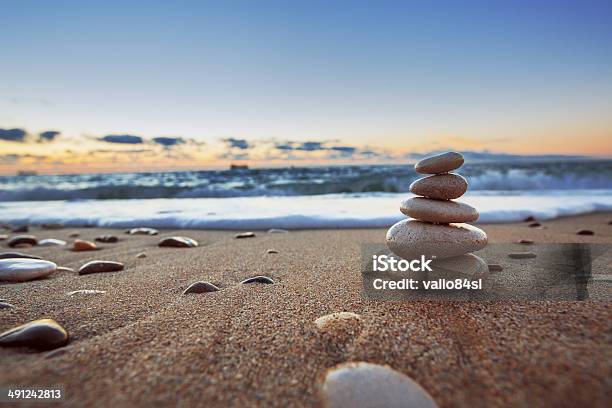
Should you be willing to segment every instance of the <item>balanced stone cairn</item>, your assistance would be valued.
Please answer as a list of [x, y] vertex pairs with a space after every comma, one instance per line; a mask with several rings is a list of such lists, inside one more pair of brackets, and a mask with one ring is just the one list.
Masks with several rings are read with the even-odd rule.
[[402, 258], [410, 260], [424, 256], [438, 260], [447, 266], [457, 265], [454, 268], [470, 266], [468, 273], [484, 273], [487, 269], [486, 263], [481, 259], [469, 253], [484, 248], [487, 243], [487, 234], [480, 229], [465, 223], [476, 221], [480, 215], [476, 209], [466, 204], [452, 200], [462, 196], [467, 191], [468, 183], [463, 176], [449, 172], [460, 167], [464, 162], [463, 156], [456, 152], [448, 152], [420, 160], [415, 166], [416, 173], [432, 175], [415, 180], [409, 188], [411, 192], [419, 196], [402, 201], [400, 209], [402, 213], [415, 219], [405, 219], [392, 226], [388, 231], [386, 237], [387, 245], [392, 252]]

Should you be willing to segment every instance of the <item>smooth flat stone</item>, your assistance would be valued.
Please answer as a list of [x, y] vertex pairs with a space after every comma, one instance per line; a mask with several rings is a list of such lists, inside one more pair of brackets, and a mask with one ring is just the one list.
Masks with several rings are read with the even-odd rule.
[[528, 226], [532, 228], [539, 227], [543, 226], [540, 224], [542, 223], [537, 222], [533, 222], [528, 225]]
[[77, 252], [86, 251], [92, 251], [100, 249], [96, 246], [96, 244], [90, 241], [80, 240], [79, 241], [78, 239], [74, 241], [72, 250]]
[[128, 234], [133, 235], [158, 235], [159, 231], [155, 229], [151, 228], [142, 227], [140, 228], [133, 228], [125, 232]]
[[273, 228], [268, 230], [267, 233], [273, 234], [282, 233], [287, 233], [290, 231], [283, 229], [277, 229]]
[[67, 293], [68, 296], [81, 295], [93, 295], [104, 294], [107, 292], [102, 290], [96, 290], [84, 289], [82, 290], [78, 290], [72, 291]]
[[264, 276], [256, 276], [254, 277], [248, 278], [239, 283], [244, 284], [249, 284], [253, 283], [266, 284], [274, 284], [274, 282], [271, 278]]
[[198, 242], [191, 238], [179, 236], [164, 238], [159, 242], [158, 247], [170, 247], [187, 248], [198, 247]]
[[18, 252], [2, 252], [4, 253], [0, 253], [0, 259], [20, 258], [27, 259], [42, 259], [41, 257], [33, 255], [26, 254]]
[[58, 267], [56, 270], [56, 272], [67, 272], [71, 273], [75, 272], [75, 270], [71, 268], [67, 267], [63, 267], [59, 266]]
[[529, 239], [522, 239], [518, 241], [519, 244], [526, 245], [530, 245], [534, 244], [534, 241]]
[[68, 343], [69, 337], [65, 329], [55, 321], [51, 319], [36, 320], [9, 330], [0, 335], [0, 346], [7, 347], [29, 347], [37, 349], [46, 350], [62, 347]]
[[236, 235], [235, 234], [235, 238], [241, 239], [244, 238], [249, 238], [256, 237], [256, 234], [253, 232], [242, 232], [244, 233], [240, 233]]
[[13, 305], [2, 301], [0, 301], [0, 309], [9, 309], [14, 307]]
[[437, 200], [420, 197], [413, 197], [401, 202], [400, 211], [404, 214], [421, 221], [426, 221], [436, 223], [455, 223], [472, 222], [477, 220], [479, 216], [478, 211], [473, 207], [467, 204], [455, 201]]
[[280, 252], [274, 249], [269, 249], [265, 252], [268, 254], [277, 254]]
[[328, 408], [372, 408], [376, 407], [395, 408], [434, 408], [438, 406], [431, 396], [417, 383], [407, 376], [389, 367], [365, 362], [340, 364], [328, 370], [324, 378], [320, 391], [321, 405]]
[[49, 239], [43, 239], [38, 242], [38, 246], [63, 246], [67, 244], [67, 242], [59, 239], [55, 239], [51, 238]]
[[583, 235], [590, 236], [595, 235], [594, 231], [586, 229], [581, 229], [576, 232], [577, 235]]
[[102, 235], [97, 237], [94, 240], [98, 242], [107, 243], [117, 243], [119, 238], [113, 235]]
[[37, 245], [38, 241], [35, 236], [29, 235], [18, 235], [11, 238], [8, 242], [8, 246], [13, 248], [19, 246], [17, 245], [26, 244], [33, 246]]
[[183, 293], [183, 295], [193, 293], [198, 294], [212, 292], [219, 291], [218, 287], [211, 283], [202, 281], [198, 281], [191, 284]]
[[430, 257], [434, 256], [439, 259], [448, 258], [480, 250], [487, 245], [487, 234], [479, 228], [466, 224], [457, 224], [439, 225], [413, 220], [405, 219], [392, 226], [388, 231], [386, 237], [387, 245], [393, 253], [405, 259], [415, 259], [423, 255]]
[[415, 181], [409, 186], [409, 191], [417, 195], [440, 200], [447, 200], [459, 198], [467, 191], [468, 185], [467, 180], [463, 177], [459, 175], [450, 173], [452, 174], [444, 174], [434, 175], [422, 178]]
[[147, 254], [145, 253], [140, 253], [136, 255], [136, 258], [146, 258], [147, 256]]
[[521, 252], [519, 253], [512, 253], [508, 254], [508, 257], [514, 259], [525, 259], [534, 258], [538, 256], [535, 253], [531, 252]]
[[423, 174], [435, 174], [446, 173], [460, 167], [464, 162], [463, 156], [457, 152], [447, 152], [423, 159], [415, 164], [415, 172]]
[[125, 265], [119, 262], [94, 260], [85, 264], [79, 268], [78, 273], [80, 275], [84, 275], [98, 273], [111, 272], [122, 271]]
[[11, 258], [0, 260], [0, 281], [19, 282], [23, 282], [44, 277], [49, 275], [57, 269], [57, 265], [51, 261], [23, 258]]

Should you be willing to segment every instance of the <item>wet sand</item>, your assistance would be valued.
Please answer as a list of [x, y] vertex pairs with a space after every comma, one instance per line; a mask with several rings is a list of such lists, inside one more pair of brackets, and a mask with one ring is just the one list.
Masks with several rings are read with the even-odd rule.
[[[41, 317], [53, 318], [69, 331], [72, 340], [63, 352], [40, 352], [24, 349], [0, 348], [0, 384], [47, 386], [61, 384], [66, 390], [65, 406], [316, 406], [319, 381], [326, 369], [346, 361], [364, 361], [388, 365], [418, 381], [442, 407], [477, 406], [606, 406], [612, 398], [612, 310], [608, 301], [475, 302], [422, 301], [387, 302], [365, 299], [362, 294], [360, 246], [364, 243], [384, 241], [385, 229], [296, 231], [285, 234], [258, 232], [256, 238], [236, 239], [231, 231], [161, 231], [160, 236], [129, 236], [118, 230], [94, 228], [66, 228], [54, 231], [32, 228], [30, 232], [40, 238], [57, 238], [71, 241], [68, 235], [77, 231], [88, 240], [105, 233], [117, 234], [120, 241], [95, 252], [73, 252], [59, 246], [18, 249], [75, 269], [93, 259], [119, 261], [126, 264], [125, 271], [82, 276], [69, 272], [59, 272], [46, 279], [16, 284], [0, 283], [0, 296], [15, 307], [0, 311], [0, 331]], [[546, 229], [528, 228], [527, 223], [482, 225], [492, 243], [506, 243], [528, 238], [540, 243], [578, 242], [612, 244], [612, 213], [600, 213], [542, 222]], [[319, 316], [342, 311], [358, 313], [363, 317], [363, 331], [347, 343], [336, 343], [320, 335], [313, 323]], [[190, 249], [156, 247], [160, 238], [174, 234], [197, 238], [201, 246]], [[186, 286], [198, 280], [210, 281], [222, 289], [213, 293], [181, 295]], [[256, 275], [267, 275], [277, 282], [273, 285], [239, 285], [240, 280]], [[105, 295], [67, 296], [67, 292], [82, 289], [105, 290]], [[593, 229], [595, 236], [575, 235], [578, 229]], [[510, 260], [485, 258], [486, 262], [504, 264]], [[603, 290], [610, 290], [612, 283], [603, 281]], [[279, 254], [266, 254], [267, 249], [277, 249]], [[0, 243], [1, 251], [8, 251], [5, 241]], [[147, 258], [135, 257], [145, 251]]]

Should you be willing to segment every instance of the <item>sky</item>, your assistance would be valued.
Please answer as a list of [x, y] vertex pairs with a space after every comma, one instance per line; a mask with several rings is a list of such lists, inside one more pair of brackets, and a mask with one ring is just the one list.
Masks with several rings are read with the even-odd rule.
[[0, 1], [0, 175], [25, 169], [43, 172], [71, 172], [217, 168], [236, 162], [257, 166], [401, 161], [411, 153], [447, 149], [512, 153], [612, 156], [612, 2], [608, 1], [232, 1]]

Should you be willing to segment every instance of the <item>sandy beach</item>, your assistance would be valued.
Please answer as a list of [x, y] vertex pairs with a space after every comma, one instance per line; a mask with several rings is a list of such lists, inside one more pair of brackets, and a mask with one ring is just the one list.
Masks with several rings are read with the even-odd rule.
[[[70, 344], [61, 351], [39, 352], [22, 348], [0, 348], [0, 384], [43, 386], [62, 385], [66, 392], [65, 406], [318, 406], [318, 386], [326, 370], [342, 362], [363, 361], [388, 365], [419, 382], [442, 407], [481, 406], [606, 406], [612, 397], [612, 313], [609, 302], [593, 301], [475, 302], [422, 301], [386, 302], [363, 298], [360, 268], [360, 244], [384, 241], [385, 229], [310, 230], [276, 234], [257, 231], [255, 238], [235, 239], [236, 232], [199, 230], [161, 231], [160, 236], [130, 236], [117, 229], [88, 228], [48, 230], [32, 227], [29, 232], [39, 238], [57, 238], [71, 241], [70, 234], [78, 232], [81, 239], [92, 240], [100, 234], [116, 234], [120, 242], [100, 245], [102, 250], [91, 252], [72, 252], [66, 247], [35, 247], [18, 251], [37, 255], [74, 270], [94, 258], [125, 263], [124, 271], [81, 276], [72, 272], [57, 272], [49, 278], [22, 283], [1, 283], [0, 297], [15, 307], [0, 311], [0, 332], [41, 317], [53, 318], [70, 332]], [[524, 238], [540, 243], [564, 243], [575, 242], [612, 244], [612, 213], [597, 213], [541, 222], [546, 229], [529, 228], [526, 223], [480, 225], [488, 234], [490, 243], [511, 243]], [[335, 341], [318, 333], [313, 321], [322, 315], [343, 311], [361, 314], [364, 328], [346, 341]], [[158, 248], [159, 237], [182, 235], [199, 240], [198, 248]], [[198, 280], [210, 281], [222, 289], [213, 293], [182, 295], [184, 288]], [[239, 285], [241, 279], [263, 274], [276, 280], [274, 285]], [[68, 292], [83, 289], [103, 290], [104, 294], [67, 296]], [[576, 235], [578, 229], [591, 229], [594, 236]], [[484, 259], [503, 266], [511, 259]], [[611, 281], [603, 282], [599, 289], [610, 290]], [[9, 251], [5, 242], [0, 242], [3, 251]], [[144, 251], [146, 258], [135, 257]]]

